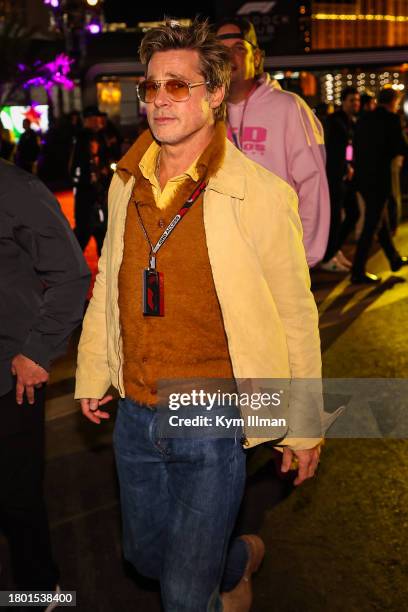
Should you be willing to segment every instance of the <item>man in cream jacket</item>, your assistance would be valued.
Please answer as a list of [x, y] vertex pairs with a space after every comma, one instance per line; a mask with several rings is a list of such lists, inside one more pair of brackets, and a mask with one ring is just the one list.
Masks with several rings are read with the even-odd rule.
[[[92, 298], [84, 322], [79, 348], [76, 393], [85, 416], [97, 425], [109, 417], [106, 391], [112, 383], [120, 396], [114, 443], [121, 493], [125, 557], [143, 574], [159, 580], [165, 612], [219, 611], [244, 612], [251, 608], [251, 574], [258, 569], [264, 553], [263, 542], [253, 534], [230, 540], [245, 482], [245, 455], [239, 426], [232, 437], [191, 436], [171, 437], [161, 435], [157, 393], [159, 380], [201, 379], [208, 380], [320, 378], [321, 364], [317, 312], [311, 289], [295, 193], [287, 183], [242, 155], [226, 138], [223, 122], [225, 93], [229, 86], [229, 54], [200, 21], [187, 28], [172, 22], [148, 31], [141, 45], [141, 57], [146, 67], [146, 78], [138, 87], [139, 98], [146, 103], [150, 132], [144, 133], [119, 163], [110, 188], [108, 228]], [[284, 471], [296, 456], [299, 464], [297, 484], [313, 476], [318, 462], [320, 438], [295, 439], [289, 435], [282, 441]], [[246, 440], [248, 447], [261, 440]]]

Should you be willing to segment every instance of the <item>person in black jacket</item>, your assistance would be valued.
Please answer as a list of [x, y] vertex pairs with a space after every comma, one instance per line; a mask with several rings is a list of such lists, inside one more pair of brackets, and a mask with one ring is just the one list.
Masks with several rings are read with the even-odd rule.
[[81, 323], [90, 274], [76, 239], [56, 200], [37, 178], [4, 160], [0, 160], [0, 447], [0, 527], [8, 539], [15, 587], [19, 590], [55, 591], [58, 580], [58, 571], [52, 556], [49, 529], [42, 488], [44, 465], [44, 418], [45, 386], [48, 380], [51, 361], [64, 352], [71, 332]]
[[360, 98], [361, 102], [359, 118], [360, 119], [367, 113], [372, 112], [377, 106], [377, 100], [374, 95], [370, 92], [366, 91], [366, 92], [362, 94]]
[[16, 156], [16, 164], [28, 172], [35, 173], [36, 169], [36, 165], [40, 152], [40, 140], [39, 136], [31, 127], [31, 123], [29, 119], [23, 119], [23, 125], [24, 131], [21, 135], [17, 145]]
[[[360, 95], [355, 87], [346, 87], [341, 94], [341, 109], [328, 116], [324, 122], [326, 151], [326, 166], [330, 195], [331, 217], [329, 237], [326, 252], [320, 267], [324, 270], [332, 272], [349, 272], [351, 263], [342, 252], [341, 248], [347, 236], [358, 220], [359, 213], [353, 176], [353, 141], [357, 115], [360, 109]], [[343, 209], [346, 215], [343, 221]]]
[[381, 279], [377, 276], [366, 272], [366, 264], [375, 233], [377, 232], [379, 242], [389, 262], [392, 271], [397, 271], [404, 265], [408, 265], [408, 258], [399, 254], [394, 245], [389, 225], [387, 206], [387, 201], [392, 191], [391, 174], [391, 162], [397, 155], [405, 155], [408, 151], [407, 144], [403, 136], [400, 120], [396, 113], [399, 105], [399, 93], [390, 88], [381, 91], [378, 98], [378, 107], [373, 111], [364, 115], [357, 124], [355, 135], [355, 175], [356, 185], [365, 202], [365, 220], [362, 232], [357, 245], [352, 270], [352, 282], [359, 284], [379, 283]]
[[106, 206], [108, 185], [112, 174], [109, 167], [108, 148], [103, 135], [101, 119], [103, 115], [95, 106], [89, 106], [84, 111], [84, 128], [77, 136], [73, 150], [71, 172], [74, 187], [75, 205], [75, 234], [82, 249], [85, 250], [90, 239], [93, 235], [97, 245], [98, 254], [100, 255], [106, 230], [107, 221]]

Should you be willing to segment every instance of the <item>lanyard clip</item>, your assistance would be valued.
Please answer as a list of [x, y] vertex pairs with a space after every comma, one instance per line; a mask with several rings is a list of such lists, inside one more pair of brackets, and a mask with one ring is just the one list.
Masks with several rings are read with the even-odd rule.
[[154, 254], [151, 254], [149, 258], [149, 269], [155, 270], [156, 268], [156, 258]]

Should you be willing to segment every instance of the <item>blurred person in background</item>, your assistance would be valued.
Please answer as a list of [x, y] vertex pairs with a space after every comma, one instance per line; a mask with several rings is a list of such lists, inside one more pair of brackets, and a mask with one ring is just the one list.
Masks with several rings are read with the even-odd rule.
[[330, 106], [328, 103], [322, 102], [318, 104], [317, 104], [314, 110], [317, 117], [322, 124], [323, 125], [326, 119], [330, 113]]
[[106, 112], [102, 112], [99, 118], [100, 124], [100, 132], [105, 143], [109, 165], [118, 161], [122, 154], [122, 144], [123, 140], [120, 131], [113, 122], [108, 117]]
[[2, 122], [0, 120], [0, 157], [6, 160], [11, 160], [15, 149], [15, 145], [12, 138], [11, 132], [3, 126]]
[[[387, 205], [389, 221], [389, 225], [392, 235], [395, 236], [402, 216], [402, 198], [401, 177], [401, 173], [404, 166], [404, 155], [398, 155], [391, 161], [391, 182], [392, 186], [390, 195], [388, 199]], [[401, 124], [402, 132], [405, 141], [408, 143], [408, 136], [406, 132], [406, 117], [399, 104], [397, 111]], [[400, 94], [399, 98], [402, 99], [402, 95]]]
[[81, 134], [84, 128], [83, 121], [80, 112], [76, 110], [72, 110], [68, 115], [66, 115], [63, 127], [64, 129], [64, 139], [69, 142], [68, 163], [68, 173], [70, 173], [72, 167], [75, 149], [77, 141]]
[[309, 267], [315, 266], [323, 257], [326, 250], [330, 219], [329, 191], [326, 179], [323, 129], [318, 119], [303, 99], [293, 93], [282, 90], [277, 82], [263, 71], [263, 53], [258, 45], [255, 29], [252, 23], [245, 18], [226, 18], [216, 26], [217, 38], [229, 49], [231, 60], [231, 84], [227, 103], [227, 116], [228, 136], [244, 154], [288, 182], [295, 190], [299, 199], [299, 212], [303, 227], [303, 241]]
[[366, 272], [366, 266], [374, 236], [377, 232], [378, 240], [388, 260], [392, 271], [396, 272], [408, 263], [408, 257], [400, 255], [395, 247], [390, 229], [387, 203], [392, 192], [392, 161], [399, 156], [405, 156], [408, 151], [408, 147], [403, 135], [400, 119], [397, 114], [400, 101], [400, 94], [392, 88], [380, 90], [377, 108], [363, 116], [357, 125], [355, 136], [355, 172], [356, 186], [364, 201], [365, 215], [363, 228], [357, 246], [353, 261], [352, 276], [352, 282], [358, 284], [371, 284], [381, 282], [381, 277]]
[[81, 130], [83, 126], [82, 125], [82, 120], [80, 112], [77, 110], [73, 110], [68, 114], [67, 129], [73, 138], [77, 136]]
[[321, 267], [324, 271], [349, 273], [352, 263], [346, 258], [341, 249], [348, 234], [355, 226], [360, 214], [355, 189], [353, 160], [354, 156], [353, 143], [355, 128], [360, 106], [360, 95], [355, 87], [346, 87], [341, 94], [341, 108], [328, 116], [324, 124], [327, 159], [326, 166], [330, 192], [331, 218], [329, 238], [326, 251]]
[[66, 172], [70, 177], [70, 171], [72, 166], [74, 149], [78, 138], [83, 129], [83, 123], [81, 114], [78, 110], [74, 110], [63, 117], [63, 121], [61, 123], [61, 133], [63, 145], [64, 167], [66, 168]]
[[76, 138], [82, 128], [81, 114], [77, 111], [73, 111], [68, 114], [64, 114], [53, 121], [48, 130], [43, 137], [41, 156], [38, 165], [38, 175], [49, 187], [53, 192], [69, 189], [72, 185], [70, 170], [72, 162], [72, 154]]
[[21, 135], [17, 145], [15, 159], [15, 163], [21, 168], [31, 173], [35, 174], [37, 170], [37, 161], [39, 157], [41, 148], [40, 143], [40, 137], [38, 133], [31, 128], [31, 123], [29, 119], [23, 119], [23, 127], [24, 131]]
[[367, 91], [360, 96], [360, 108], [359, 119], [364, 115], [362, 114], [375, 110], [377, 104], [377, 100], [374, 94]]
[[[360, 111], [358, 119], [359, 119], [367, 113], [375, 109], [377, 105], [377, 100], [374, 94], [370, 90], [365, 90], [365, 92], [360, 95]], [[353, 233], [353, 228], [350, 227], [353, 236], [349, 238], [352, 242], [356, 243], [361, 233], [364, 222], [364, 203], [360, 194], [356, 191], [356, 195], [359, 212], [359, 216], [355, 225], [354, 231]]]
[[110, 169], [106, 141], [101, 131], [102, 127], [100, 119], [102, 114], [96, 107], [92, 106], [84, 109], [84, 129], [80, 131], [76, 139], [72, 159], [71, 174], [74, 186], [75, 210], [75, 234], [82, 249], [85, 250], [91, 237], [95, 238], [98, 252], [100, 255], [106, 230], [107, 220], [106, 206], [108, 185], [112, 173]]
[[400, 93], [391, 88], [380, 90], [377, 109], [365, 114], [357, 124], [355, 135], [355, 173], [356, 187], [363, 197], [365, 210], [365, 219], [361, 235], [358, 241], [352, 267], [352, 282], [358, 284], [371, 284], [380, 282], [381, 278], [366, 271], [366, 265], [374, 237], [376, 233], [380, 244], [389, 262], [391, 270], [395, 272], [408, 264], [408, 257], [400, 255], [394, 244], [389, 224], [387, 202], [392, 192], [392, 161], [399, 156], [405, 156], [408, 151], [408, 147], [403, 135], [400, 119], [397, 113], [400, 102]]

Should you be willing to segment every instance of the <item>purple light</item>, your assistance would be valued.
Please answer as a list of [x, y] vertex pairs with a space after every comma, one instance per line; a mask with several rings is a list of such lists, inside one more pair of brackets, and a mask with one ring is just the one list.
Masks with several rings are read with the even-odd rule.
[[98, 34], [101, 32], [101, 28], [100, 24], [93, 22], [92, 22], [88, 24], [87, 28], [90, 33], [94, 35], [97, 34]]
[[54, 8], [58, 8], [59, 6], [59, 0], [50, 0], [50, 5]]
[[72, 89], [74, 86], [74, 82], [67, 76], [70, 71], [70, 68], [73, 60], [64, 54], [61, 54], [56, 57], [54, 61], [38, 66], [38, 61], [34, 65], [38, 70], [37, 75], [25, 81], [23, 87], [26, 89], [33, 86], [36, 87], [43, 87], [47, 90], [51, 90], [53, 86], [61, 86], [67, 89]]

